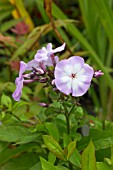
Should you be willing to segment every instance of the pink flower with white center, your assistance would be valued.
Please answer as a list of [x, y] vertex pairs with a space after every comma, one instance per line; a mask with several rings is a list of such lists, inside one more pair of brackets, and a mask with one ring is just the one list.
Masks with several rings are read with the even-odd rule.
[[54, 56], [54, 53], [61, 52], [63, 49], [64, 51], [65, 46], [65, 42], [62, 46], [56, 48], [56, 49], [53, 50], [52, 48], [52, 44], [50, 43], [48, 43], [45, 49], [45, 47], [42, 47], [42, 49], [38, 50], [36, 54], [35, 53], [35, 57], [34, 57], [37, 62], [44, 62], [45, 65], [49, 66], [54, 65], [54, 62], [56, 64], [57, 63], [59, 59], [58, 56]]
[[94, 72], [93, 68], [89, 66], [90, 65], [84, 63], [84, 59], [82, 57], [76, 56], [74, 56], [68, 59], [62, 60], [56, 64], [54, 75], [55, 77], [55, 84], [56, 86], [59, 90], [60, 91], [65, 94], [68, 95], [71, 93], [72, 93], [72, 96], [78, 97], [84, 95], [86, 93], [90, 86], [91, 81], [93, 77]]

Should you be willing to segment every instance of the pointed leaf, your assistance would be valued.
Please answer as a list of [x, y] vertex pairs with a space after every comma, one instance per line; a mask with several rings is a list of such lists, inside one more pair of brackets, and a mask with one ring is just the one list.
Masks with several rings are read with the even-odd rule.
[[50, 135], [54, 137], [55, 140], [59, 141], [59, 134], [58, 130], [54, 124], [49, 122], [48, 122], [46, 123], [45, 124], [45, 125]]
[[73, 153], [69, 159], [70, 162], [77, 167], [81, 168], [81, 156], [78, 151], [77, 148]]
[[47, 161], [41, 157], [40, 158], [41, 163], [42, 167], [42, 170], [57, 170], [57, 168], [49, 162]]
[[83, 151], [82, 156], [82, 170], [96, 170], [96, 165], [95, 150], [94, 146], [91, 140], [90, 142], [86, 149]]
[[63, 150], [62, 149], [56, 140], [51, 136], [47, 135], [43, 135], [43, 139], [46, 146], [55, 156], [63, 160], [65, 160]]
[[71, 141], [68, 146], [67, 149], [67, 161], [73, 153], [76, 147], [76, 141]]

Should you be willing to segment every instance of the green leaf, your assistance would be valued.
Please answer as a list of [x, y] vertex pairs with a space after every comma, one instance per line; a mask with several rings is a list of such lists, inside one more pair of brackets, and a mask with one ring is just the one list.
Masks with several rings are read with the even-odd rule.
[[30, 134], [32, 135], [23, 136], [21, 137], [19, 142], [16, 142], [16, 144], [24, 144], [35, 141], [39, 141], [38, 140], [40, 136], [40, 134]]
[[18, 154], [22, 154], [20, 153], [30, 150], [28, 149], [32, 149], [36, 147], [37, 145], [33, 143], [32, 143], [25, 145], [21, 145], [17, 147], [16, 146], [12, 149], [13, 148], [7, 148], [0, 153], [2, 156], [0, 158], [0, 166], [6, 162], [10, 159], [17, 155]]
[[70, 143], [71, 139], [69, 135], [65, 133], [63, 133], [63, 144], [64, 148], [67, 147], [68, 144]]
[[52, 123], [47, 123], [49, 122], [45, 123], [45, 125], [50, 135], [54, 137], [53, 138], [57, 141], [59, 141], [59, 134], [58, 130], [54, 124]]
[[8, 10], [8, 11], [3, 12], [5, 11], [0, 11], [0, 22], [5, 19], [10, 15], [11, 15], [12, 10]]
[[0, 125], [0, 140], [2, 141], [11, 142], [15, 142], [19, 141], [22, 137], [25, 137], [31, 134], [31, 133], [27, 128], [19, 126], [8, 125], [4, 126], [6, 125], [2, 125], [1, 127]]
[[62, 160], [65, 160], [64, 153], [62, 149], [56, 140], [51, 136], [47, 135], [43, 135], [43, 139], [46, 146], [54, 155]]
[[111, 148], [110, 147], [105, 149], [96, 150], [95, 154], [96, 156], [96, 161], [99, 162], [104, 162], [102, 161], [106, 158], [109, 158], [110, 160], [111, 154]]
[[113, 146], [113, 135], [112, 131], [108, 130], [101, 130], [91, 129], [89, 135], [90, 136], [84, 137], [79, 141], [77, 142], [77, 146], [78, 150], [83, 150], [88, 144], [91, 139], [92, 139], [93, 143], [94, 143], [95, 147], [96, 150], [103, 149]]
[[78, 151], [77, 148], [73, 153], [69, 159], [69, 163], [70, 162], [77, 167], [81, 168], [81, 156]]
[[11, 97], [9, 97], [4, 94], [3, 94], [1, 98], [1, 104], [8, 108], [11, 107], [12, 103], [12, 102], [10, 98]]
[[14, 111], [18, 108], [22, 106], [29, 105], [29, 102], [21, 101], [17, 102], [13, 105], [12, 111]]
[[12, 19], [12, 20], [5, 22], [2, 24], [1, 25], [0, 30], [2, 33], [10, 29], [14, 26], [20, 21], [22, 21], [22, 19]]
[[111, 161], [113, 165], [113, 145], [111, 148]]
[[57, 170], [69, 170], [69, 169], [63, 166], [56, 166]]
[[113, 170], [113, 166], [111, 166], [105, 163], [101, 162], [97, 162], [96, 166], [97, 164], [97, 170]]
[[[67, 133], [67, 129], [65, 120], [64, 119], [63, 115], [60, 114], [60, 116], [59, 114], [55, 120], [55, 123], [58, 129], [61, 136], [65, 133]], [[63, 117], [63, 118], [62, 119], [62, 117]]]
[[55, 107], [51, 106], [47, 108], [46, 109], [44, 112], [47, 116], [51, 115], [49, 116], [56, 114], [57, 113], [57, 109]]
[[67, 161], [73, 153], [76, 147], [76, 141], [71, 141], [68, 146], [67, 149]]
[[26, 153], [22, 154], [23, 155], [17, 157], [10, 160], [2, 166], [1, 165], [0, 170], [28, 170], [35, 164], [39, 161], [39, 155], [35, 153]]
[[56, 157], [53, 153], [49, 152], [48, 157], [48, 161], [53, 164], [55, 163], [56, 159]]
[[52, 91], [49, 93], [49, 97], [53, 100], [57, 100], [59, 97], [59, 96], [56, 92]]
[[42, 167], [42, 170], [57, 170], [57, 168], [49, 162], [47, 161], [41, 157], [40, 158], [41, 163]]
[[42, 170], [70, 170], [68, 168], [61, 166], [55, 166], [53, 165], [49, 162], [44, 159], [45, 158], [40, 157], [41, 164], [42, 166]]
[[42, 170], [41, 165], [41, 163], [39, 161], [38, 163], [34, 165], [34, 166], [29, 169], [31, 170]]
[[86, 149], [83, 151], [82, 156], [82, 170], [96, 170], [96, 165], [95, 150], [94, 146], [91, 140], [90, 142]]
[[1, 141], [0, 142], [0, 152], [2, 152], [9, 144], [9, 143]]

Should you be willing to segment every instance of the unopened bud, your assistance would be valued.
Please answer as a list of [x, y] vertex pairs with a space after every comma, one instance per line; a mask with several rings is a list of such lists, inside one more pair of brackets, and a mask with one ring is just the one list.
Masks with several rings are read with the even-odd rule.
[[21, 75], [24, 77], [22, 78], [33, 78], [34, 77], [34, 73], [30, 73], [28, 74]]
[[38, 68], [33, 68], [33, 70], [35, 73], [36, 74], [44, 74], [44, 71], [42, 69]]
[[41, 83], [45, 83], [49, 80], [48, 79], [47, 77], [43, 78], [42, 78], [38, 81]]
[[44, 107], [48, 107], [49, 105], [50, 104], [43, 103], [39, 103], [40, 106]]
[[55, 79], [53, 79], [51, 83], [53, 85], [55, 85]]
[[93, 77], [97, 78], [105, 74], [100, 70], [96, 71], [95, 70]]
[[25, 85], [35, 82], [39, 80], [39, 78], [35, 79], [37, 78], [33, 79], [25, 80], [23, 82]]

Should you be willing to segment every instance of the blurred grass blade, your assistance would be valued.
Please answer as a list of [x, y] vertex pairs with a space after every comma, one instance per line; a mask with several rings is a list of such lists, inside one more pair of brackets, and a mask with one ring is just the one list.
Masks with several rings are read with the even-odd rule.
[[111, 44], [113, 50], [113, 13], [112, 9], [109, 4], [109, 0], [99, 0], [101, 1], [96, 0], [94, 1], [93, 2], [96, 7], [96, 10], [99, 15], [101, 23], [102, 23], [105, 29], [107, 35]]
[[18, 18], [26, 18], [24, 19], [25, 23], [29, 26], [29, 31], [32, 31], [34, 27], [34, 24], [29, 14], [25, 8], [23, 1], [21, 0], [17, 1], [19, 0], [8, 0], [14, 5], [15, 5], [16, 8], [13, 14], [13, 17], [17, 19]]
[[14, 26], [20, 21], [23, 19], [12, 19], [12, 20], [5, 22], [2, 24], [0, 30], [2, 33], [5, 32], [10, 29]]

